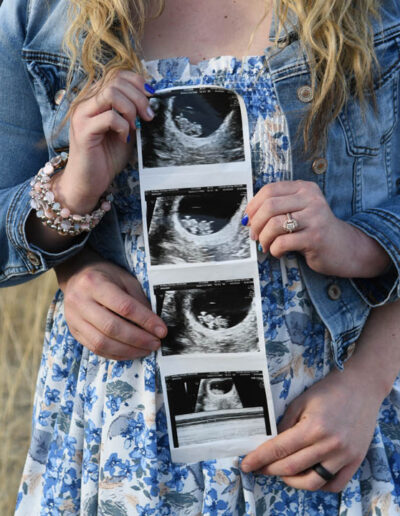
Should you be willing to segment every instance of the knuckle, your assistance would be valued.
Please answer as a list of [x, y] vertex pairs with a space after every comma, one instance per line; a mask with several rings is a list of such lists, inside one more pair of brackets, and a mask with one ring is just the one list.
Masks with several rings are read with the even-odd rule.
[[299, 470], [296, 464], [292, 462], [290, 462], [283, 466], [283, 475], [288, 477], [295, 476], [299, 471]]
[[97, 273], [94, 271], [90, 269], [85, 269], [87, 270], [82, 271], [77, 280], [79, 285], [83, 288], [92, 288], [96, 283], [97, 277]]
[[335, 433], [330, 437], [329, 444], [331, 450], [340, 451], [350, 451], [352, 450], [347, 450], [347, 446], [344, 437], [337, 433]]
[[100, 355], [104, 353], [106, 346], [106, 339], [101, 335], [95, 335], [91, 340], [91, 351], [95, 354]]
[[311, 476], [313, 477], [308, 478], [306, 482], [306, 486], [305, 488], [310, 491], [316, 491], [318, 490], [326, 483], [324, 479], [320, 479], [322, 478], [315, 476]]
[[122, 299], [117, 305], [117, 313], [123, 317], [125, 318], [129, 318], [134, 316], [136, 312], [136, 308], [134, 303], [129, 299]]
[[288, 453], [286, 448], [280, 444], [275, 443], [275, 444], [272, 450], [272, 453], [274, 460], [280, 460], [288, 456]]
[[270, 249], [270, 253], [275, 257], [280, 257], [286, 250], [285, 240], [281, 237], [277, 237], [274, 241]]
[[267, 198], [264, 202], [264, 206], [265, 214], [267, 217], [271, 217], [277, 210], [278, 208], [277, 204], [277, 200], [274, 198]]
[[103, 321], [102, 326], [102, 332], [106, 335], [112, 336], [117, 334], [117, 327], [118, 326], [115, 320], [111, 318], [108, 318]]
[[271, 220], [273, 220], [273, 227], [275, 231], [281, 231], [283, 228], [286, 218], [279, 216], [280, 217], [275, 217]]
[[318, 419], [313, 422], [313, 424], [311, 427], [311, 438], [313, 441], [317, 441], [325, 438], [329, 436], [329, 430], [326, 423], [323, 419]]

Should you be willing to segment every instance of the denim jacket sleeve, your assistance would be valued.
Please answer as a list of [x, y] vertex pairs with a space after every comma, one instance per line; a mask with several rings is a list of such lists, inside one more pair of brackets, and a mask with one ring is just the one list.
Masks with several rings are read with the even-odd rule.
[[88, 237], [82, 238], [63, 252], [53, 253], [47, 252], [29, 243], [25, 231], [25, 223], [31, 210], [29, 202], [30, 180], [48, 159], [48, 149], [45, 141], [41, 115], [21, 55], [24, 40], [28, 6], [26, 0], [5, 0], [0, 8], [0, 193], [0, 286], [8, 286], [26, 281], [56, 265], [81, 249]]

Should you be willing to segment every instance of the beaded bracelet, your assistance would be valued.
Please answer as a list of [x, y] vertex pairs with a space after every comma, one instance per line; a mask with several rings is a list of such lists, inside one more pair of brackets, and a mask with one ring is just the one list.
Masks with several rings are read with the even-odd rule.
[[82, 215], [76, 214], [72, 214], [68, 208], [62, 206], [55, 199], [54, 193], [51, 190], [51, 179], [58, 171], [66, 166], [68, 159], [68, 154], [64, 152], [54, 157], [41, 168], [38, 173], [32, 180], [30, 184], [32, 188], [30, 192], [31, 199], [30, 204], [43, 224], [63, 235], [77, 236], [83, 232], [88, 232], [94, 228], [111, 208], [111, 203], [113, 199], [112, 193], [108, 191], [100, 198], [97, 208], [89, 214]]

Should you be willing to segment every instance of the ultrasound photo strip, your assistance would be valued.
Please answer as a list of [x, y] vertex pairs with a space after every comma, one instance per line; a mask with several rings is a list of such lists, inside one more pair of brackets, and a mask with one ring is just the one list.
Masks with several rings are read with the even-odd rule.
[[152, 266], [171, 264], [217, 262], [246, 259], [250, 258], [250, 245], [249, 230], [240, 223], [246, 206], [248, 202], [246, 184], [214, 187], [171, 189], [144, 192], [150, 261]]
[[251, 278], [247, 279], [224, 281], [217, 281], [163, 285], [158, 285], [154, 287], [158, 315], [164, 320], [168, 328], [168, 335], [163, 339], [161, 351], [163, 355], [176, 355], [202, 353], [209, 354], [253, 352], [259, 350], [259, 337], [255, 299], [255, 287], [254, 282]]
[[230, 371], [208, 372], [193, 374], [170, 375], [165, 378], [169, 416], [172, 432], [173, 454], [180, 456], [185, 453], [182, 448], [192, 449], [202, 445], [205, 454], [210, 453], [205, 450], [219, 445], [222, 449], [221, 442], [240, 440], [243, 436], [265, 438], [272, 435], [269, 408], [267, 400], [264, 376], [262, 370], [244, 371]]
[[157, 92], [150, 100], [150, 104], [155, 114], [155, 119], [142, 125], [141, 131], [143, 168], [175, 167], [235, 162], [245, 161], [245, 152], [241, 111], [238, 96], [233, 92], [226, 89], [211, 87], [190, 88]]
[[152, 307], [168, 325], [168, 333], [158, 354], [171, 449], [172, 461], [192, 462], [244, 454], [276, 434], [276, 429], [263, 335], [263, 320], [255, 243], [250, 240], [249, 229], [240, 223], [252, 193], [252, 175], [248, 121], [244, 101], [232, 91], [217, 87], [198, 86], [158, 91], [151, 100], [156, 116], [152, 122], [144, 122], [137, 134], [141, 199], [142, 203], [145, 253]]

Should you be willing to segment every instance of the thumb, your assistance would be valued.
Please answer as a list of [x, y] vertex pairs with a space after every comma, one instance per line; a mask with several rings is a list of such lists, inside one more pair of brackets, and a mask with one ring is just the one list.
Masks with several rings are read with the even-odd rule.
[[140, 283], [135, 276], [123, 269], [121, 273], [121, 277], [125, 289], [128, 294], [144, 305], [150, 308], [150, 303], [147, 297], [144, 292], [142, 287]]
[[278, 432], [281, 433], [287, 430], [295, 425], [299, 420], [303, 410], [303, 404], [301, 399], [297, 398], [288, 405], [280, 422], [278, 425]]

